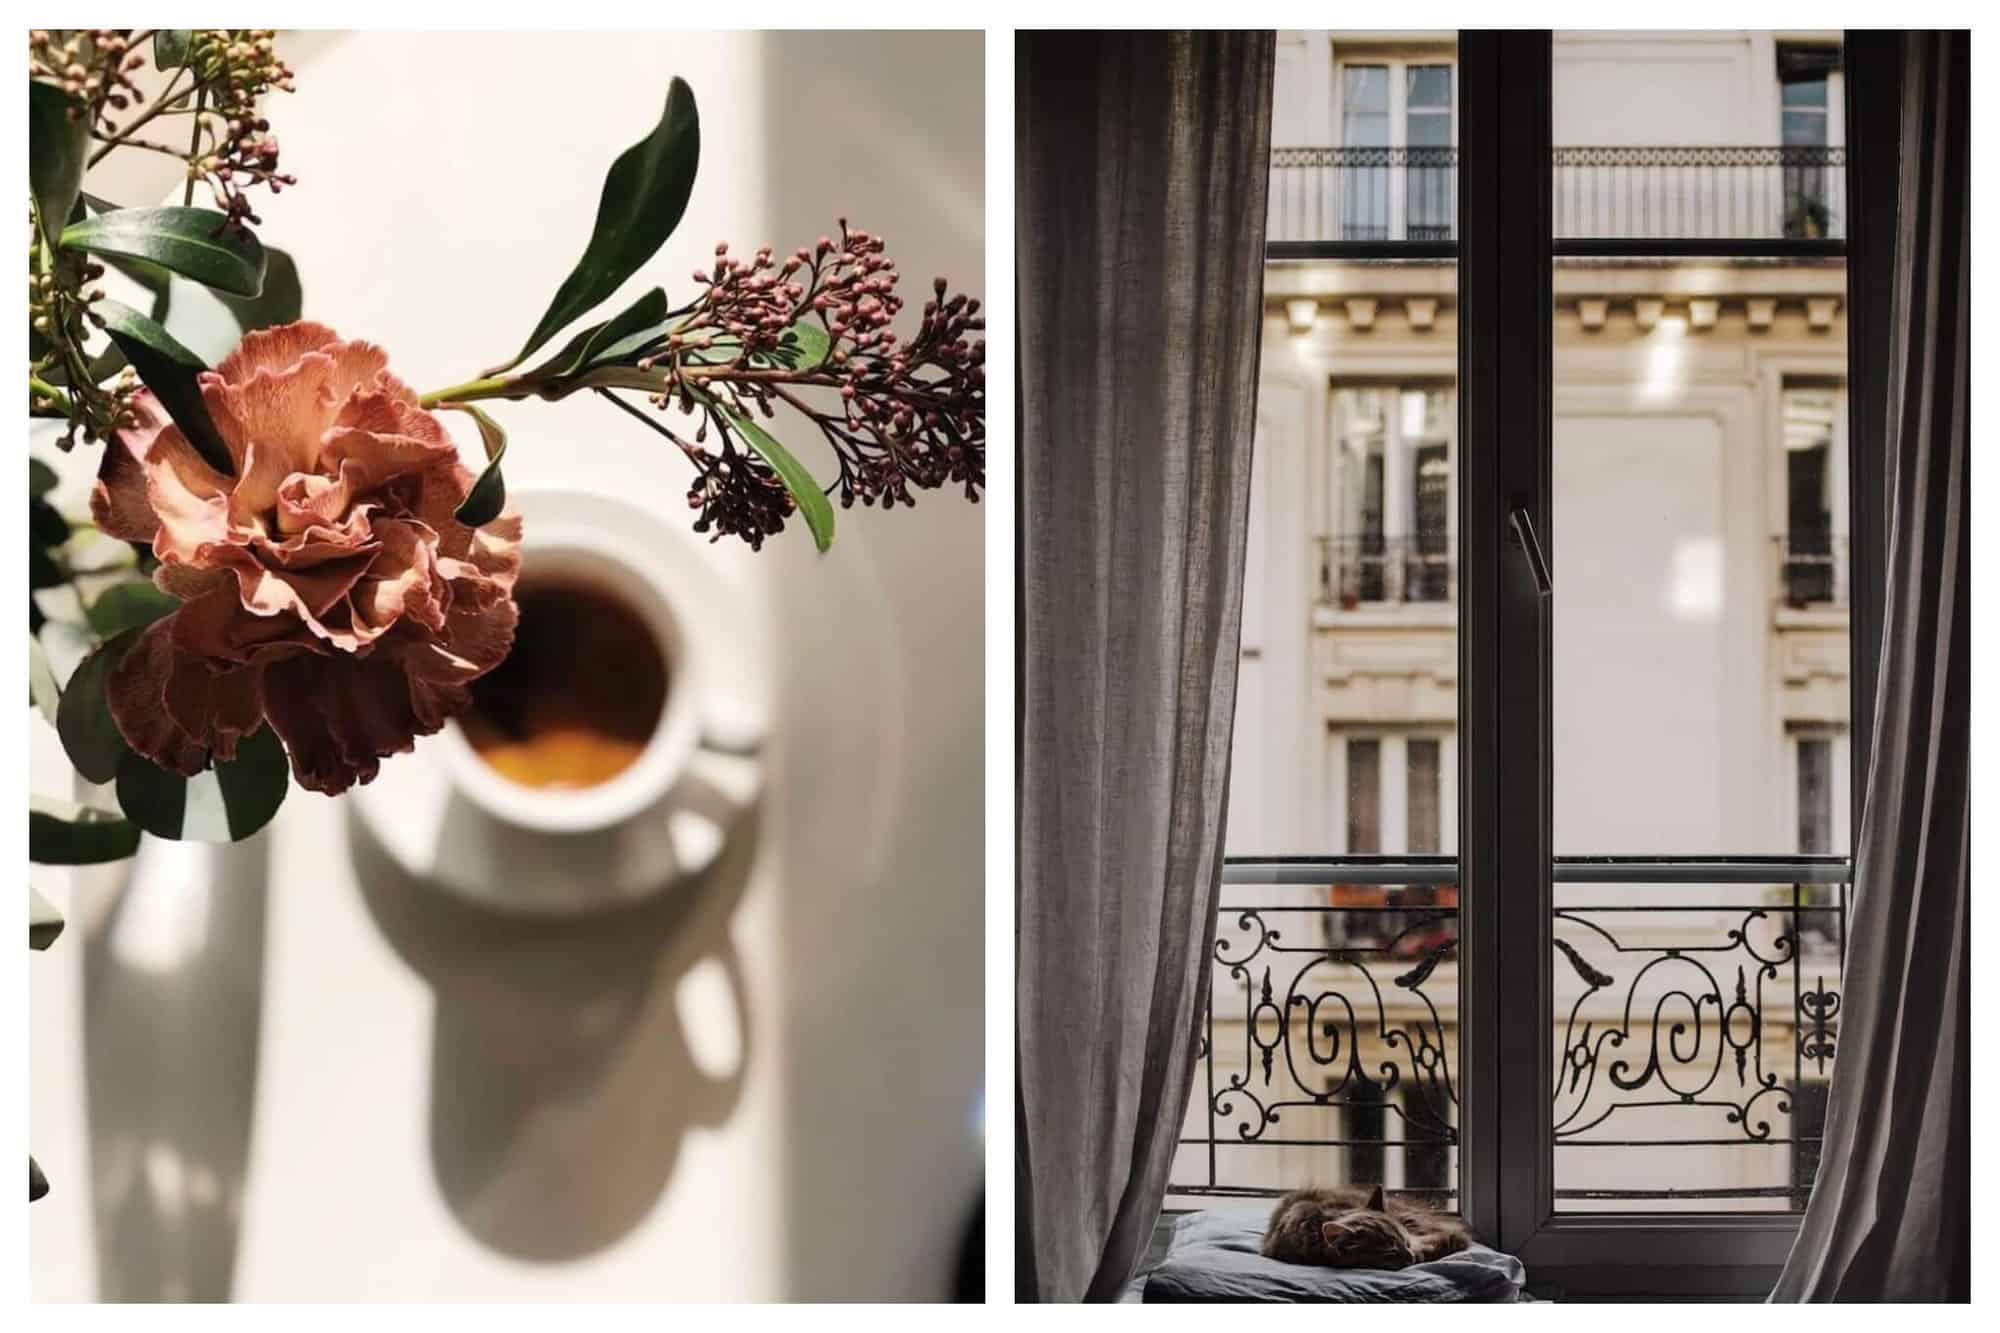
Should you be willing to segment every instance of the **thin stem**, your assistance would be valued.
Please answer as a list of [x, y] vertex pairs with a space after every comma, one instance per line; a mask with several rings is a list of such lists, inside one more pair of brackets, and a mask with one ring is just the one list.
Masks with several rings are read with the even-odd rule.
[[421, 407], [428, 408], [450, 403], [463, 403], [488, 399], [525, 397], [532, 392], [520, 379], [503, 376], [489, 376], [468, 381], [458, 385], [422, 394], [419, 400]]
[[29, 380], [29, 388], [33, 394], [44, 401], [59, 405], [67, 412], [70, 407], [70, 396], [61, 389], [49, 384], [38, 377], [30, 375]]
[[[87, 166], [94, 166], [112, 151], [126, 142], [134, 132], [164, 112], [168, 105], [175, 98], [174, 89], [186, 67], [176, 69], [156, 102], [111, 138], [102, 140], [102, 145], [88, 159]], [[207, 85], [208, 80], [200, 80], [194, 86], [193, 91], [202, 91]]]
[[[205, 103], [206, 88], [197, 88], [195, 92], [194, 111], [188, 156], [191, 163], [198, 158], [203, 123], [201, 114]], [[183, 206], [188, 207], [192, 205], [196, 176], [191, 168], [184, 189]]]

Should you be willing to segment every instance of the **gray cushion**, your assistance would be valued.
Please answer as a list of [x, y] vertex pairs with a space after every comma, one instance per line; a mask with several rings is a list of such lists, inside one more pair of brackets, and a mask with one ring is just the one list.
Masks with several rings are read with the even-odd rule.
[[1328, 1302], [1512, 1302], [1521, 1300], [1526, 1271], [1519, 1260], [1480, 1245], [1433, 1262], [1393, 1271], [1330, 1268], [1286, 1263], [1265, 1258], [1260, 1252], [1269, 1209], [1229, 1208], [1187, 1214], [1177, 1220], [1164, 1257], [1139, 1278], [1145, 1302], [1252, 1302], [1275, 1303]]

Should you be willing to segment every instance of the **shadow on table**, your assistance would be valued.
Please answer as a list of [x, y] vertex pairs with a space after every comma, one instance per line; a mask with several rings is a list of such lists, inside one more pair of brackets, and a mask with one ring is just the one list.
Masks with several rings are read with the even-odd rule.
[[[755, 861], [759, 819], [755, 808], [742, 817], [710, 870], [675, 884], [651, 901], [584, 918], [536, 920], [487, 911], [409, 875], [356, 816], [347, 818], [354, 866], [368, 909], [390, 945], [435, 991], [430, 1126], [432, 1164], [444, 1201], [466, 1230], [493, 1251], [543, 1263], [577, 1259], [612, 1245], [646, 1217], [670, 1179], [688, 1130], [723, 1124], [737, 1108], [755, 1025], [730, 925]], [[698, 1059], [717, 1045], [711, 1030], [690, 1041], [689, 1000], [712, 1000], [725, 991], [735, 1037], [729, 1062]], [[701, 1004], [697, 1014], [714, 1020], [721, 1005]], [[708, 982], [707, 994], [690, 993], [689, 982]]]
[[262, 1002], [269, 844], [262, 834], [231, 846], [146, 841], [136, 860], [77, 872], [72, 915], [81, 925], [86, 1095], [99, 1300], [111, 1302], [228, 1300], [231, 1294], [256, 1093]]

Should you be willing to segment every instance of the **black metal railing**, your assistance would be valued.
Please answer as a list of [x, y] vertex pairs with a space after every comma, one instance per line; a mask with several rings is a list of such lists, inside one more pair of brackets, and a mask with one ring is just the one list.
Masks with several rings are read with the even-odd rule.
[[[1590, 1211], [1671, 1208], [1800, 1211], [1810, 1190], [1823, 1126], [1817, 1116], [1836, 1047], [1851, 868], [1836, 857], [1701, 862], [1634, 858], [1559, 858], [1555, 870], [1552, 1116], [1558, 1209]], [[1168, 1191], [1170, 1198], [1273, 1197], [1308, 1183], [1383, 1183], [1392, 1192], [1454, 1207], [1457, 1189], [1459, 867], [1452, 857], [1337, 857], [1227, 864], [1211, 971], [1210, 1002], [1200, 1021], [1197, 1076]]]
[[[1694, 146], [1656, 147], [1576, 146], [1553, 149], [1555, 236], [1562, 238], [1647, 239], [1830, 239], [1844, 237], [1845, 149], [1837, 146]], [[1276, 243], [1446, 241], [1456, 237], [1456, 147], [1412, 148], [1284, 147], [1273, 149], [1267, 239]]]
[[1359, 148], [1293, 147], [1273, 149], [1267, 240], [1276, 242], [1327, 240], [1374, 242], [1397, 240], [1449, 240], [1455, 237], [1457, 148]]
[[1847, 537], [1826, 530], [1800, 529], [1772, 537], [1780, 604], [1792, 608], [1845, 608], [1849, 602]]
[[1352, 609], [1370, 603], [1447, 603], [1455, 597], [1455, 561], [1449, 536], [1440, 532], [1411, 536], [1330, 536], [1315, 538], [1318, 604]]

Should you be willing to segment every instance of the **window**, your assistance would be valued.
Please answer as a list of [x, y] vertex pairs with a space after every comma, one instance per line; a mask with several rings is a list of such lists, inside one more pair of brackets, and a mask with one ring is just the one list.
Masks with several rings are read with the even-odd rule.
[[1342, 238], [1350, 241], [1449, 240], [1455, 226], [1455, 124], [1454, 67], [1446, 61], [1349, 61], [1340, 65], [1340, 130], [1345, 168]]
[[1405, 384], [1396, 386], [1340, 387], [1334, 390], [1334, 456], [1327, 471], [1333, 490], [1328, 506], [1334, 525], [1321, 538], [1321, 602], [1352, 609], [1365, 603], [1438, 603], [1451, 599], [1454, 513], [1455, 398], [1448, 385]]
[[1782, 604], [1795, 609], [1844, 604], [1846, 589], [1846, 397], [1837, 385], [1789, 381], [1782, 397], [1782, 438], [1784, 454], [1785, 529], [1780, 535]]
[[1838, 142], [1835, 132], [1838, 95], [1839, 47], [1815, 44], [1779, 44], [1778, 51], [1781, 144], [1789, 151], [1784, 162], [1785, 236], [1811, 239], [1832, 235], [1837, 203], [1829, 188], [1828, 149]]
[[[1311, 148], [1275, 148], [1250, 552], [1260, 620], [1236, 715], [1231, 788], [1261, 793], [1253, 811], [1232, 804], [1204, 1058], [1168, 1197], [1278, 1193], [1302, 1181], [1370, 1180], [1440, 1198], [1545, 1280], [1579, 1292], [1645, 1280], [1682, 1295], [1761, 1292], [1789, 1248], [1817, 1130], [1812, 1087], [1830, 1072], [1846, 915], [1858, 673], [1848, 608], [1847, 532], [1880, 545], [1871, 506], [1851, 505], [1848, 396], [1839, 41], [1719, 31], [1671, 33], [1467, 33], [1463, 51], [1428, 37], [1363, 43], [1338, 33], [1281, 33], [1276, 112], [1299, 142], [1382, 156], [1385, 187], [1365, 209], [1306, 163], [1358, 164]], [[1404, 156], [1443, 142], [1469, 169], [1450, 189], [1468, 224], [1432, 240]], [[1831, 50], [1818, 101], [1797, 90], [1783, 48]], [[1826, 221], [1786, 222], [1816, 196], [1828, 202]]]
[[1828, 854], [1834, 852], [1832, 780], [1832, 739], [1825, 736], [1804, 736], [1796, 740], [1798, 823], [1797, 851], [1808, 854]]

